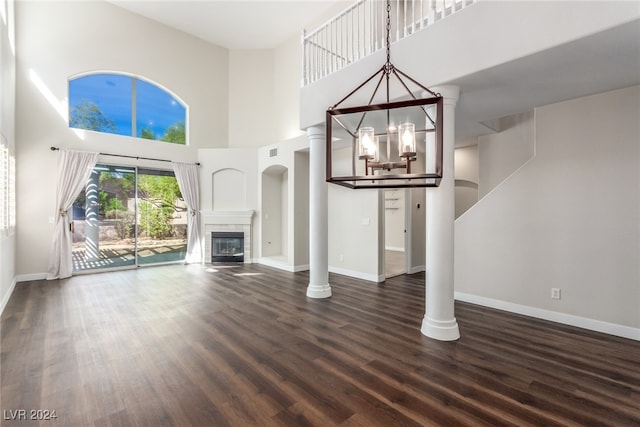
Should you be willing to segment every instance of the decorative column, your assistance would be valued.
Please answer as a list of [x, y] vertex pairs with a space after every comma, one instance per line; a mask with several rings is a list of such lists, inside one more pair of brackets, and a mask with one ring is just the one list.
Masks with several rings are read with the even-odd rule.
[[454, 86], [433, 87], [434, 92], [438, 92], [444, 97], [443, 126], [443, 177], [439, 187], [426, 189], [426, 305], [426, 311], [422, 323], [421, 332], [428, 337], [443, 341], [449, 341], [456, 340], [460, 337], [458, 325], [454, 314], [454, 236], [455, 202], [454, 157], [455, 133], [455, 109], [459, 93], [459, 88]]
[[310, 183], [309, 193], [310, 225], [309, 235], [310, 243], [310, 275], [310, 280], [306, 295], [311, 298], [328, 298], [332, 294], [328, 279], [328, 191], [326, 179], [326, 150], [325, 129], [323, 125], [310, 127], [307, 131], [310, 148], [310, 175], [309, 179]]

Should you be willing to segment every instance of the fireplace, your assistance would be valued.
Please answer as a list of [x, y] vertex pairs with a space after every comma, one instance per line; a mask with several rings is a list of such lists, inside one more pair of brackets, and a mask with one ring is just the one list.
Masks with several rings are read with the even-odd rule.
[[211, 262], [233, 262], [244, 263], [244, 232], [211, 232]]

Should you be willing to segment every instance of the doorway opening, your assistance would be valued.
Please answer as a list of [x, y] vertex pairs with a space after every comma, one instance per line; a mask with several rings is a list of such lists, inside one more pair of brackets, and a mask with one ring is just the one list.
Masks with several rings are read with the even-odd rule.
[[280, 165], [272, 165], [263, 171], [262, 176], [262, 197], [261, 206], [262, 210], [261, 241], [261, 257], [266, 258], [272, 261], [288, 264], [290, 255], [289, 244], [289, 169]]
[[384, 215], [385, 227], [384, 240], [385, 244], [384, 253], [384, 266], [385, 278], [389, 278], [407, 273], [407, 263], [408, 255], [407, 251], [406, 226], [405, 189], [384, 190]]
[[118, 166], [99, 164], [94, 168], [85, 188], [73, 204], [72, 229], [73, 245], [72, 249], [73, 271], [78, 272], [176, 262], [184, 260], [186, 253], [188, 211], [181, 194], [173, 171], [150, 169], [127, 166]]

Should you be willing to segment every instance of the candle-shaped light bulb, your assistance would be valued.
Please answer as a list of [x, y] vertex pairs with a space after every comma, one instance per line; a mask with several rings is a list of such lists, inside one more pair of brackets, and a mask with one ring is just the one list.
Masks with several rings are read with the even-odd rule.
[[372, 153], [374, 149], [373, 144], [369, 135], [366, 133], [363, 137], [362, 143], [366, 154], [372, 154]]
[[415, 127], [413, 123], [406, 123], [399, 126], [398, 131], [398, 145], [399, 155], [402, 157], [406, 157], [408, 154], [416, 152], [415, 139]]
[[404, 147], [404, 152], [410, 152], [412, 147], [413, 139], [413, 137], [407, 128], [405, 130], [402, 136], [402, 140]]
[[372, 127], [364, 127], [359, 130], [359, 153], [361, 158], [366, 157], [370, 159], [376, 159], [377, 142], [377, 138]]

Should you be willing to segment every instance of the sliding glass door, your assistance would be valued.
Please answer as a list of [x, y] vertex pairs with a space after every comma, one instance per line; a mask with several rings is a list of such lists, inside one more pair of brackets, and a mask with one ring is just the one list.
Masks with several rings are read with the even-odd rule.
[[187, 223], [187, 208], [182, 198], [177, 181], [173, 172], [147, 169], [138, 169], [138, 189], [137, 206], [138, 210], [137, 255], [137, 260], [139, 264], [163, 263], [184, 260], [186, 253]]
[[82, 271], [180, 261], [184, 259], [186, 251], [186, 230], [187, 224], [186, 209], [173, 172], [129, 167], [105, 165], [96, 165], [85, 189], [79, 196], [73, 206], [73, 271]]

